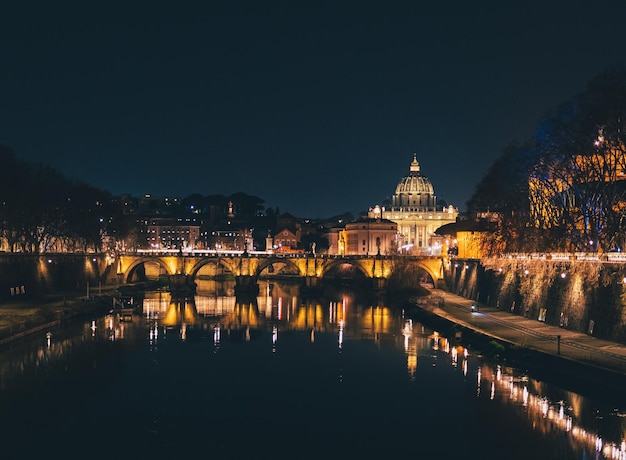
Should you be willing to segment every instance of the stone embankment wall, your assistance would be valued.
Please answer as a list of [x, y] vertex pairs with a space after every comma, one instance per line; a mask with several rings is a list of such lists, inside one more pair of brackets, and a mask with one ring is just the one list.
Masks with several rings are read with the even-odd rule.
[[494, 258], [479, 260], [451, 260], [445, 267], [446, 284], [450, 292], [475, 300], [479, 303], [545, 322], [549, 324], [582, 332], [601, 338], [626, 344], [626, 266], [596, 261], [519, 260]]
[[87, 290], [89, 285], [94, 291], [100, 285], [109, 284], [115, 280], [114, 267], [106, 264], [105, 255], [93, 254], [61, 254], [47, 255], [2, 253], [0, 257], [0, 300], [20, 300], [29, 296], [38, 296], [57, 292]]

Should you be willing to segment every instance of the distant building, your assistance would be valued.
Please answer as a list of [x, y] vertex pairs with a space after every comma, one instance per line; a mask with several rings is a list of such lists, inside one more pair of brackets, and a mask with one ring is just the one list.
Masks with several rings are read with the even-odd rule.
[[437, 207], [433, 186], [430, 180], [421, 173], [419, 164], [414, 154], [413, 160], [410, 165], [409, 174], [400, 179], [393, 196], [388, 206], [377, 205], [369, 209], [368, 217], [372, 219], [385, 219], [396, 223], [398, 228], [397, 244], [400, 251], [405, 253], [421, 255], [437, 254], [441, 252], [440, 237], [433, 238], [437, 229], [443, 225], [455, 222], [458, 215], [458, 209], [452, 206], [445, 206]]
[[174, 249], [197, 248], [200, 241], [200, 223], [194, 218], [175, 218], [153, 217], [140, 217], [138, 221], [141, 237], [139, 246], [151, 249]]
[[295, 233], [290, 230], [286, 228], [284, 228], [278, 232], [274, 236], [274, 250], [277, 252], [290, 252], [296, 250], [298, 245], [298, 239]]
[[396, 240], [397, 236], [397, 224], [391, 221], [384, 219], [373, 219], [367, 218], [358, 220], [354, 222], [347, 223], [343, 230], [337, 229], [333, 229], [328, 233], [329, 245], [329, 254], [348, 255], [385, 255], [392, 254], [397, 252]]
[[486, 212], [478, 214], [472, 219], [460, 219], [454, 223], [448, 224], [437, 229], [437, 233], [442, 240], [442, 251], [452, 257], [457, 257], [463, 259], [479, 259], [487, 255], [484, 250], [489, 237], [498, 225], [498, 214]]
[[328, 254], [336, 255], [345, 253], [345, 227], [340, 227], [336, 226], [331, 228], [326, 231], [325, 235], [328, 241]]
[[372, 219], [368, 218], [346, 224], [345, 232], [346, 254], [355, 255], [386, 255], [397, 251], [397, 223], [384, 219]]
[[302, 225], [298, 218], [295, 217], [289, 213], [283, 213], [276, 217], [276, 229], [286, 229], [292, 232], [296, 237], [297, 242], [299, 242], [301, 238], [301, 229]]
[[216, 250], [243, 250], [245, 243], [245, 238], [242, 231], [233, 229], [222, 229], [220, 230], [216, 229], [211, 231], [206, 232], [203, 238], [206, 242], [207, 249]]

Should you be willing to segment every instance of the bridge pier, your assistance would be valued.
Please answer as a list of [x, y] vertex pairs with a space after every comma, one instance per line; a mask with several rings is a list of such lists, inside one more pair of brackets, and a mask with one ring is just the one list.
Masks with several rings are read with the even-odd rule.
[[316, 288], [321, 287], [321, 279], [315, 276], [306, 276], [305, 278], [305, 282], [304, 284], [306, 288]]
[[259, 292], [259, 288], [256, 277], [248, 275], [235, 276], [235, 285], [234, 289], [236, 295], [241, 294], [248, 294], [257, 295]]
[[319, 295], [322, 291], [322, 279], [315, 276], [305, 276], [300, 290], [301, 295], [305, 296], [309, 296], [313, 295], [315, 296]]
[[175, 274], [169, 276], [169, 289], [171, 293], [179, 294], [184, 293], [195, 293], [197, 285], [193, 279], [193, 278], [188, 275], [184, 274]]
[[372, 279], [372, 287], [375, 289], [385, 289], [387, 286], [387, 278], [375, 277], [373, 278]]

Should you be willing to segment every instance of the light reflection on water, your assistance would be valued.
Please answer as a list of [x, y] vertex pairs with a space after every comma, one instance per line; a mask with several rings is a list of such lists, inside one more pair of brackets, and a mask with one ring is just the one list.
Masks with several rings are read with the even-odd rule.
[[[479, 458], [521, 458], [531, 452], [535, 458], [601, 458], [626, 460], [624, 408], [616, 408], [547, 384], [511, 368], [485, 363], [462, 343], [414, 321], [403, 312], [386, 307], [380, 299], [359, 300], [348, 290], [323, 299], [303, 299], [295, 286], [265, 283], [258, 298], [245, 300], [219, 294], [229, 290], [228, 283], [207, 282], [199, 285], [199, 294], [190, 299], [172, 298], [168, 292], [146, 292], [140, 311], [128, 322], [113, 314], [87, 322], [80, 328], [56, 331], [16, 344], [0, 353], [0, 427], [6, 432], [29, 437], [57, 434], [49, 424], [28, 424], [27, 432], [18, 430], [20, 423], [52, 416], [55, 424], [98, 432], [106, 427], [83, 410], [67, 411], [78, 403], [70, 398], [102, 398], [98, 406], [109, 423], [131, 413], [136, 433], [185, 434], [180, 418], [185, 412], [168, 404], [190, 404], [179, 397], [169, 401], [165, 394], [175, 389], [184, 393], [198, 389], [221, 392], [202, 396], [227, 400], [206, 405], [190, 394], [200, 413], [216, 409], [221, 426], [206, 425], [216, 438], [229, 441], [218, 449], [227, 454], [233, 440], [225, 426], [232, 422], [226, 412], [245, 413], [255, 406], [260, 413], [254, 413], [256, 435], [273, 439], [277, 430], [298, 445], [326, 433], [316, 423], [334, 425], [339, 421], [326, 411], [341, 407], [341, 421], [371, 432], [359, 435], [357, 442], [370, 442], [374, 435], [387, 452], [406, 453], [434, 451], [444, 458], [455, 449], [446, 445], [450, 428], [460, 442], [459, 453], [470, 448], [479, 449]], [[289, 420], [270, 429], [261, 427], [269, 420], [264, 414], [266, 410], [290, 411]], [[210, 362], [203, 352], [186, 362], [187, 346], [200, 346], [210, 343]], [[239, 344], [248, 344], [252, 361], [245, 361]], [[59, 405], [48, 405], [48, 398], [60, 395], [67, 399]], [[112, 400], [125, 401], [125, 405], [109, 414]], [[171, 375], [181, 368], [193, 368], [188, 376]], [[307, 426], [309, 435], [294, 431], [293, 424]], [[518, 450], [527, 443], [542, 446], [527, 452]], [[229, 380], [230, 373], [249, 380], [249, 388], [238, 379]], [[318, 410], [324, 414], [320, 419], [307, 419]], [[148, 403], [137, 400], [149, 395], [157, 399]], [[426, 437], [417, 448], [413, 437]], [[144, 446], [141, 436], [134, 436], [135, 444]], [[209, 368], [194, 368], [201, 359]], [[83, 386], [84, 381], [99, 383], [96, 387]], [[394, 419], [401, 428], [388, 428]], [[149, 413], [149, 423], [143, 419], [142, 411]], [[54, 390], [40, 391], [48, 383]], [[404, 443], [387, 444], [403, 437]], [[197, 389], [191, 378], [203, 383]], [[271, 356], [262, 352], [267, 343]], [[242, 369], [238, 359], [252, 369]], [[133, 414], [133, 403], [142, 408]], [[186, 388], [170, 388], [173, 383]], [[84, 441], [91, 438], [81, 431]], [[147, 364], [144, 353], [153, 360]], [[275, 401], [283, 397], [291, 402]], [[155, 441], [159, 449], [167, 447]], [[356, 452], [352, 446], [344, 452]], [[326, 374], [333, 374], [330, 384]]]

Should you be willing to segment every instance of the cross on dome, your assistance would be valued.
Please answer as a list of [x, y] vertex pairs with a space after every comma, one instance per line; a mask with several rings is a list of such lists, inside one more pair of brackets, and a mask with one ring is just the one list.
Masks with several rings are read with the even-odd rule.
[[414, 155], [412, 163], [410, 165], [410, 172], [418, 172], [420, 171], [420, 167], [419, 163], [416, 158], [416, 154], [414, 152]]

